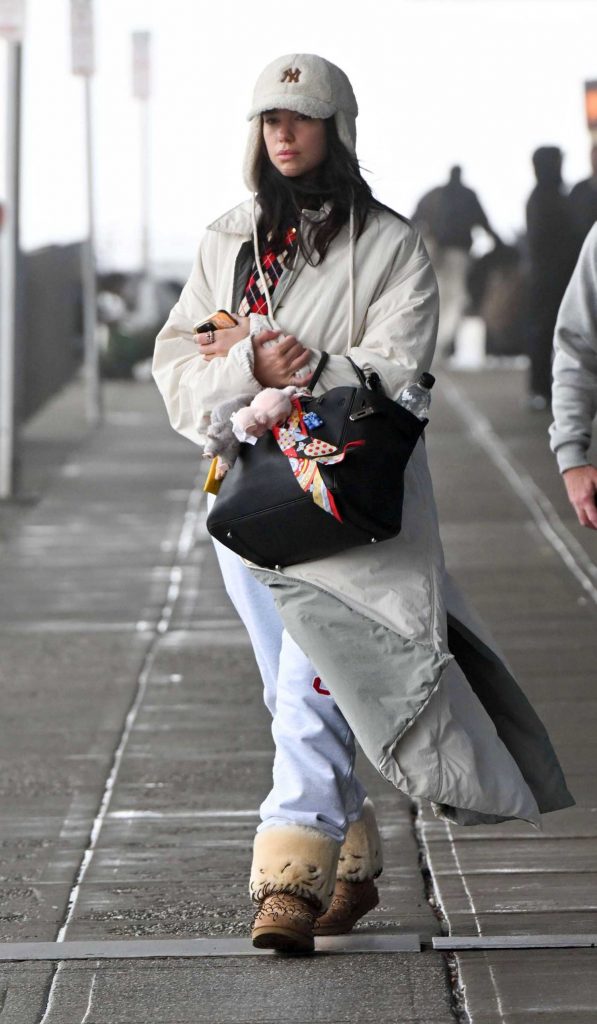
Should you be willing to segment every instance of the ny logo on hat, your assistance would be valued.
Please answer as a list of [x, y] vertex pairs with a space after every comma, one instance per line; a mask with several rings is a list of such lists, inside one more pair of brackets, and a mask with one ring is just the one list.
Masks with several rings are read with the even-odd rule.
[[289, 82], [298, 83], [301, 73], [301, 68], [287, 68], [283, 73], [281, 80], [282, 83]]

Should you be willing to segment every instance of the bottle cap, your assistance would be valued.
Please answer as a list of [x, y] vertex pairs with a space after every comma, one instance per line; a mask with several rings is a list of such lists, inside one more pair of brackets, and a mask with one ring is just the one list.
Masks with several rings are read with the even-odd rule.
[[418, 383], [429, 390], [432, 388], [435, 382], [435, 378], [431, 373], [424, 372], [421, 376]]

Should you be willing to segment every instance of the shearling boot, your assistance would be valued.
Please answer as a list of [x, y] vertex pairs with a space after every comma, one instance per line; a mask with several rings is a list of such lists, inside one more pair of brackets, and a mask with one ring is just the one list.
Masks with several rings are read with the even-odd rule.
[[258, 906], [252, 925], [252, 942], [258, 948], [270, 948], [291, 953], [312, 953], [314, 946], [313, 936], [316, 917], [327, 910], [333, 892], [340, 847], [339, 843], [319, 830], [299, 825], [271, 826], [255, 836], [250, 885], [251, 898]]
[[351, 824], [340, 852], [335, 889], [329, 908], [315, 923], [315, 935], [335, 935], [348, 933], [357, 921], [377, 905], [379, 901], [377, 888], [374, 882], [381, 872], [383, 867], [381, 838], [377, 826], [373, 803], [366, 798], [361, 818]]

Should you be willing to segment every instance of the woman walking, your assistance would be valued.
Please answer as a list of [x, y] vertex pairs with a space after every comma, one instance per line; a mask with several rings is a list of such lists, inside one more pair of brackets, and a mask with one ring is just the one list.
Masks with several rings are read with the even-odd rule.
[[[219, 543], [216, 548], [226, 588], [249, 633], [263, 681], [275, 744], [272, 790], [261, 806], [249, 887], [257, 908], [252, 932], [255, 945], [300, 952], [312, 950], [314, 935], [343, 933], [376, 904], [382, 850], [373, 807], [354, 771], [355, 738], [381, 773], [404, 792], [431, 800], [438, 814], [464, 825], [518, 817], [537, 824], [540, 812], [572, 804], [546, 732], [445, 570], [424, 446], [419, 441], [406, 470], [402, 530], [396, 539], [276, 571], [251, 568]], [[391, 398], [431, 366], [439, 313], [435, 278], [419, 235], [406, 220], [376, 201], [360, 172], [355, 150], [357, 105], [349, 80], [338, 67], [313, 54], [291, 54], [268, 64], [255, 84], [243, 175], [253, 197], [209, 225], [187, 285], [157, 340], [153, 371], [175, 429], [201, 445], [214, 407], [240, 394], [255, 395], [265, 387], [307, 386], [323, 352], [330, 354], [313, 394], [356, 382], [347, 355], [366, 372], [376, 371]], [[196, 336], [192, 327], [221, 307], [236, 313], [237, 326]]]

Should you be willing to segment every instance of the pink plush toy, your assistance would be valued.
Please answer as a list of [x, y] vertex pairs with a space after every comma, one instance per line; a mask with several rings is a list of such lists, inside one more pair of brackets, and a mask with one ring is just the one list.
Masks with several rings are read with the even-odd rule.
[[293, 386], [289, 386], [283, 389], [266, 388], [255, 396], [248, 407], [242, 408], [234, 413], [231, 417], [234, 433], [241, 440], [247, 440], [256, 439], [264, 435], [266, 431], [276, 425], [282, 424], [288, 417], [292, 409], [291, 399], [299, 390]]

